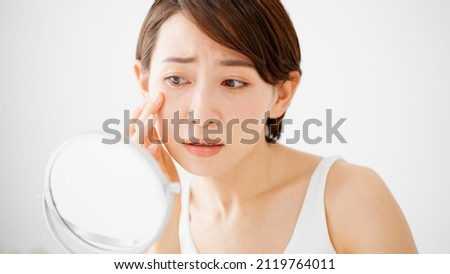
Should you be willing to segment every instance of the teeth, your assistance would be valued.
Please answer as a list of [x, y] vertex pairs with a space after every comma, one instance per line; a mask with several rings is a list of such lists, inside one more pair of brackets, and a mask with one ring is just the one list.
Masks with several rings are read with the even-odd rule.
[[218, 144], [212, 144], [204, 143], [197, 142], [193, 143], [188, 143], [186, 144], [197, 146], [215, 146]]
[[196, 143], [192, 143], [192, 145], [199, 146], [216, 146], [213, 144], [206, 144]]

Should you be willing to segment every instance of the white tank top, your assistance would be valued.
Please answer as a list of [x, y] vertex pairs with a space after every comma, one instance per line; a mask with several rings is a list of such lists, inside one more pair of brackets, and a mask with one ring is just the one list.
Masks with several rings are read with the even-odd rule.
[[[284, 252], [286, 254], [332, 254], [336, 253], [329, 236], [326, 219], [324, 196], [328, 172], [334, 162], [340, 158], [339, 156], [332, 156], [321, 160], [321, 161], [312, 174], [308, 188], [304, 198], [303, 204], [294, 229], [291, 239]], [[198, 252], [191, 236], [189, 211], [190, 199], [190, 187], [191, 181], [182, 184], [181, 201], [181, 210], [179, 226], [179, 232], [181, 253], [193, 254], [197, 254]]]

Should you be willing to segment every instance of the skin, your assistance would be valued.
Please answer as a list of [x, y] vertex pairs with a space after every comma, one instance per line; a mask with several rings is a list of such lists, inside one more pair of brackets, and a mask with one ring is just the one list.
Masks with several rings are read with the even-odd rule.
[[[294, 150], [280, 144], [270, 145], [264, 139], [264, 125], [260, 123], [253, 128], [260, 133], [260, 139], [252, 145], [241, 144], [239, 140], [247, 135], [238, 126], [214, 136], [223, 139], [232, 133], [232, 144], [225, 144], [219, 154], [209, 158], [196, 157], [189, 153], [183, 145], [173, 141], [174, 127], [169, 125], [168, 140], [166, 147], [171, 156], [159, 145], [142, 142], [143, 146], [155, 157], [171, 182], [178, 182], [179, 178], [172, 160], [176, 161], [189, 172], [196, 175], [191, 188], [191, 234], [199, 253], [283, 253], [292, 235], [312, 173], [320, 161], [320, 157]], [[177, 110], [184, 119], [192, 109], [200, 124], [194, 124], [194, 136], [201, 139], [206, 130], [217, 128], [217, 123], [201, 124], [208, 119], [213, 118], [225, 125], [232, 119], [262, 119], [269, 109], [272, 117], [279, 117], [286, 111], [300, 82], [299, 72], [291, 72], [289, 81], [277, 86], [273, 86], [263, 81], [254, 68], [243, 64], [251, 62], [247, 57], [221, 46], [202, 33], [194, 24], [181, 14], [176, 14], [162, 26], [152, 59], [150, 71], [142, 71], [138, 60], [134, 69], [145, 104], [134, 111], [134, 117], [145, 121], [150, 117], [156, 117], [156, 125], [147, 125], [146, 131], [156, 137], [161, 130], [162, 119], [171, 119]], [[339, 160], [332, 167], [328, 176], [325, 197], [326, 215], [330, 239], [338, 253], [416, 253], [417, 249], [407, 223], [398, 205], [382, 180], [373, 170]], [[178, 226], [180, 210], [179, 195], [174, 202], [174, 207], [170, 222], [162, 236], [149, 251], [153, 253], [180, 253]], [[187, 126], [180, 129], [180, 136], [188, 139]], [[134, 128], [130, 126], [130, 135], [138, 142]]]

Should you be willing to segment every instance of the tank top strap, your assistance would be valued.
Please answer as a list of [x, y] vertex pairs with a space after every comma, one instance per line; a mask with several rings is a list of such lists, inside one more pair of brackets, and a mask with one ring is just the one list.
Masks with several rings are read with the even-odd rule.
[[[336, 253], [329, 237], [326, 218], [324, 198], [326, 183], [329, 170], [336, 160], [340, 159], [339, 155], [322, 159], [312, 174], [299, 216], [290, 241], [284, 253], [299, 254], [329, 254]], [[181, 253], [190, 254], [194, 254], [198, 253], [192, 238], [190, 230], [190, 189], [191, 181], [182, 182], [181, 201], [182, 208], [180, 213], [179, 232]]]
[[195, 245], [192, 239], [190, 229], [190, 189], [191, 181], [187, 180], [186, 182], [182, 183], [181, 198], [181, 208], [179, 226], [179, 235], [181, 254], [194, 254], [199, 252], [195, 249]]
[[336, 155], [322, 159], [312, 174], [298, 219], [291, 239], [284, 253], [293, 253], [328, 254], [336, 253], [329, 236], [326, 218], [325, 205], [325, 199], [324, 199], [328, 173], [333, 164], [342, 157]]

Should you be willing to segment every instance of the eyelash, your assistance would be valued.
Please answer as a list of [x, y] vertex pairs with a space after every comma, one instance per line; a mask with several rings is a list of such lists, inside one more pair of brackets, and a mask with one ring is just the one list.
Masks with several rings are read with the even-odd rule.
[[[169, 82], [169, 85], [176, 87], [177, 87], [188, 84], [189, 83], [190, 83], [189, 81], [184, 78], [180, 76], [170, 76], [164, 79]], [[184, 80], [188, 83], [181, 84], [179, 83], [177, 84], [173, 82], [177, 82], [173, 80], [176, 78], [180, 83], [182, 81], [180, 80]]]
[[237, 90], [247, 87], [249, 84], [243, 81], [232, 79], [226, 79], [228, 80], [224, 80], [221, 84], [222, 85], [226, 85], [226, 83], [230, 81], [233, 82], [237, 82], [241, 84], [241, 86], [239, 87], [233, 87], [227, 86], [225, 87], [229, 88], [234, 91]]
[[[250, 84], [243, 81], [232, 79], [226, 79], [220, 84], [234, 91], [247, 87]], [[170, 76], [165, 78], [165, 81], [168, 81], [170, 86], [178, 87], [192, 83], [180, 76]], [[229, 82], [236, 82], [242, 86], [238, 87], [233, 87], [227, 85], [231, 83]], [[183, 80], [187, 83], [174, 83], [177, 82], [182, 82]]]

